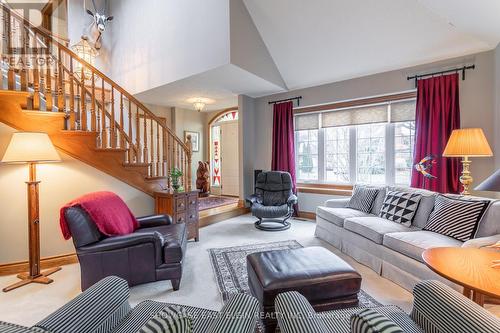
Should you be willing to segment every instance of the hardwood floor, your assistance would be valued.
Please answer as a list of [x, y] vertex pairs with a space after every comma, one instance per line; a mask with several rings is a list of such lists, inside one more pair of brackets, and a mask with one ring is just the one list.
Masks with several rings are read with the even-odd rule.
[[241, 199], [240, 202], [213, 208], [205, 210], [199, 212], [199, 224], [200, 228], [234, 217], [242, 215], [248, 213], [249, 209], [244, 206], [244, 203]]

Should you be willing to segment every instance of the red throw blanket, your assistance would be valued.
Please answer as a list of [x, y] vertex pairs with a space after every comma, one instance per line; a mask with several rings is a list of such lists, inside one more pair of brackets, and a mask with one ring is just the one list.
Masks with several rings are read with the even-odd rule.
[[87, 212], [94, 222], [101, 233], [108, 236], [126, 235], [135, 231], [138, 227], [138, 223], [135, 217], [122, 199], [117, 195], [111, 192], [103, 191], [86, 194], [73, 200], [60, 209], [60, 227], [63, 235], [66, 240], [72, 237], [64, 214], [66, 209], [73, 206], [79, 206]]

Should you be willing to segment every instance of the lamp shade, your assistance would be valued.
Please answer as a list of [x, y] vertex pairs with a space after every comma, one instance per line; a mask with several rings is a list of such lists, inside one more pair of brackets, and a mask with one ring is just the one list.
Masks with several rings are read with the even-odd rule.
[[496, 191], [500, 192], [500, 169], [493, 174], [476, 187], [475, 190], [482, 191]]
[[48, 162], [56, 162], [61, 160], [60, 157], [47, 134], [38, 132], [17, 132], [12, 135], [11, 140], [2, 159], [2, 163], [25, 163]]
[[493, 156], [492, 151], [484, 134], [481, 128], [468, 128], [464, 129], [453, 130], [443, 153], [443, 156], [448, 157], [484, 157]]

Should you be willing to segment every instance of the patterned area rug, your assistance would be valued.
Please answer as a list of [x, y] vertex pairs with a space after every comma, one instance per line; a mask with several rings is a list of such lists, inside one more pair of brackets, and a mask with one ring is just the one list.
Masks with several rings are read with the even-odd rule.
[[218, 207], [236, 203], [238, 203], [238, 199], [236, 198], [227, 197], [213, 196], [203, 198], [199, 198], [199, 211], [205, 210]]
[[[256, 244], [234, 247], [219, 248], [209, 249], [210, 258], [220, 292], [225, 302], [232, 293], [245, 293], [250, 294], [250, 292], [247, 280], [248, 278], [246, 266], [246, 256], [253, 253], [274, 250], [302, 248], [302, 245], [295, 240], [260, 244]], [[362, 289], [358, 295], [360, 307], [370, 307], [382, 305], [365, 292]]]

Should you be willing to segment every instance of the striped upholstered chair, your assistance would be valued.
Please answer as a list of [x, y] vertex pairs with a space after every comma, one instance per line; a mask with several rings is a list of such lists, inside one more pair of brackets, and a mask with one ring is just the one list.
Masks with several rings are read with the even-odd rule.
[[[152, 301], [145, 301], [132, 308], [128, 302], [129, 294], [129, 288], [126, 280], [113, 276], [105, 278], [89, 288], [71, 301], [35, 325], [31, 328], [0, 322], [0, 333], [28, 333], [39, 332], [62, 333], [137, 333], [156, 314], [166, 308], [169, 304]], [[192, 320], [192, 333], [254, 333], [258, 316], [259, 306], [258, 301], [253, 297], [242, 294], [237, 294], [226, 303], [220, 312], [187, 306], [181, 306]]]
[[[413, 293], [414, 297], [413, 310], [409, 316], [397, 306], [384, 306], [371, 308], [392, 324], [390, 332], [419, 333], [483, 333], [500, 332], [500, 319], [454, 290], [437, 281], [423, 281], [415, 286]], [[275, 306], [278, 316], [278, 323], [281, 333], [354, 333], [369, 332], [364, 325], [353, 325], [353, 319], [361, 312], [367, 309], [353, 308], [317, 313], [303, 296], [296, 292], [287, 292], [277, 296]], [[394, 326], [399, 327], [399, 330], [394, 330]], [[382, 330], [374, 330], [378, 332], [386, 332]]]

